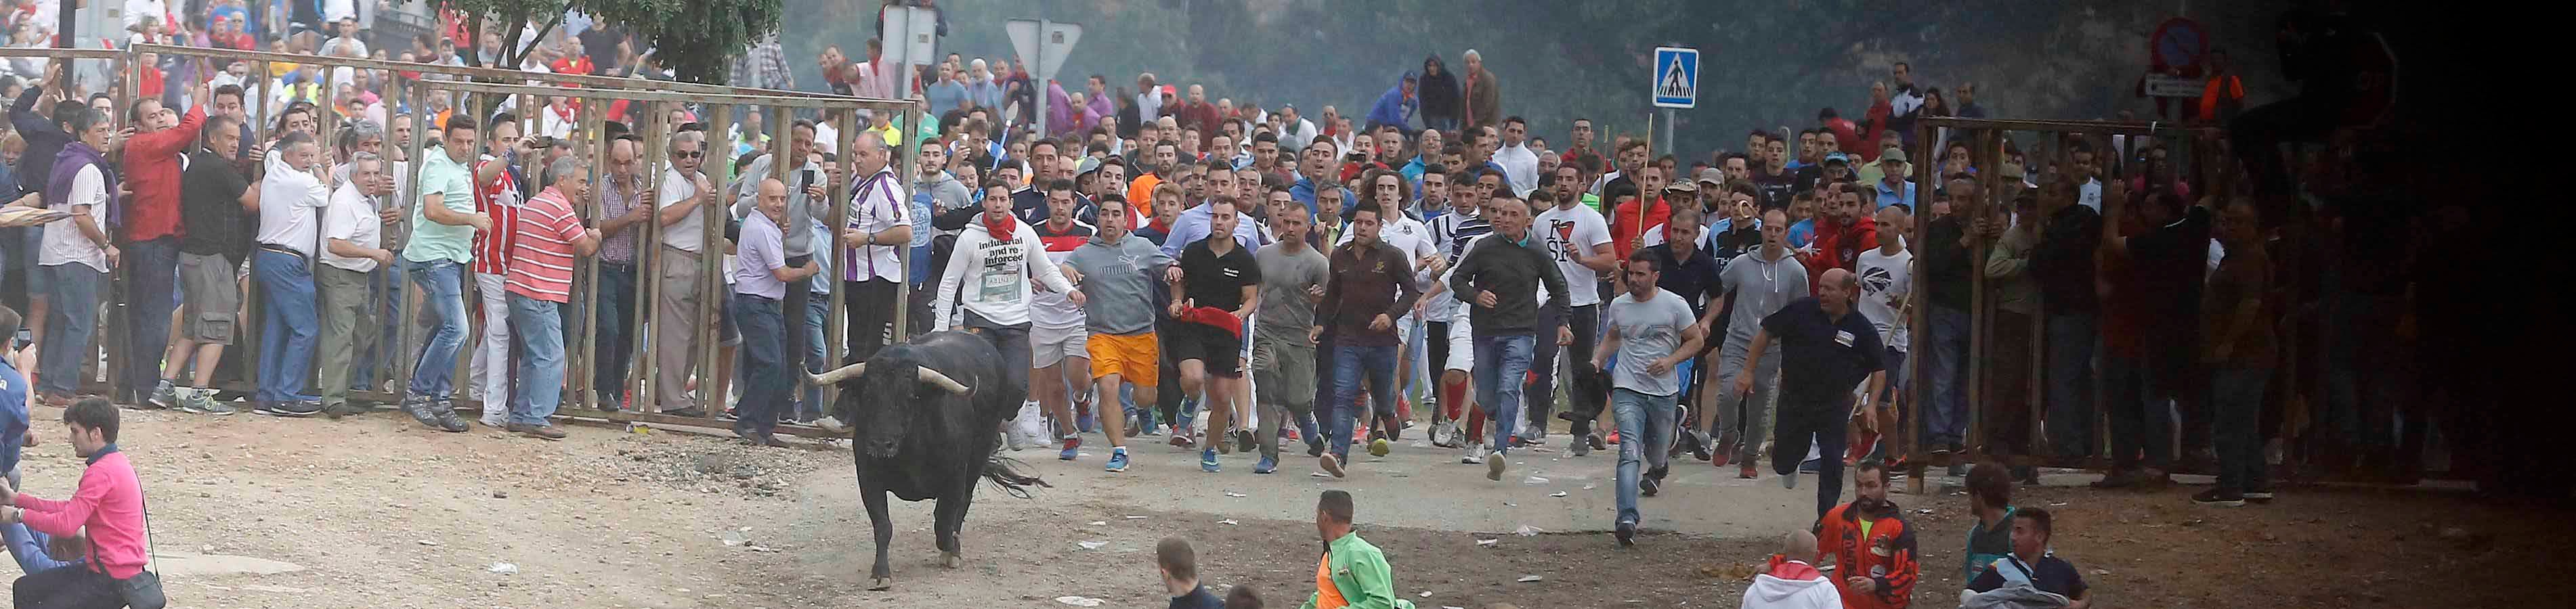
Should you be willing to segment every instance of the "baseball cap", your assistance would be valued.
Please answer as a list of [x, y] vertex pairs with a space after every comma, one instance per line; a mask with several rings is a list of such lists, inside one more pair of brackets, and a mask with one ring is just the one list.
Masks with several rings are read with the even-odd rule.
[[1076, 171], [1076, 175], [1088, 174], [1097, 170], [1102, 164], [1099, 159], [1085, 155], [1081, 159], [1077, 165]]
[[1696, 192], [1697, 187], [1694, 181], [1676, 181], [1668, 184], [1664, 190], [1668, 192]]
[[1823, 163], [1833, 163], [1840, 162], [1849, 165], [1849, 157], [1845, 153], [1839, 152], [1828, 153], [1824, 159]]
[[1707, 168], [1699, 171], [1696, 177], [1696, 182], [1706, 183], [1716, 185], [1722, 185], [1726, 182], [1722, 171], [1716, 168]]
[[1883, 163], [1891, 161], [1901, 163], [1908, 162], [1907, 158], [1902, 149], [1896, 148], [1891, 148], [1882, 152], [1878, 160]]

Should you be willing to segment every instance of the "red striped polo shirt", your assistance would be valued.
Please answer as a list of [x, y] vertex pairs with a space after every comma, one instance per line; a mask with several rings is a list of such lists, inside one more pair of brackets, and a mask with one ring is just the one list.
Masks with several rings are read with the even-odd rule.
[[510, 232], [514, 247], [507, 266], [506, 287], [508, 292], [539, 300], [558, 303], [567, 303], [573, 273], [574, 253], [572, 242], [578, 240], [586, 230], [574, 215], [571, 205], [557, 189], [549, 187], [519, 209]]

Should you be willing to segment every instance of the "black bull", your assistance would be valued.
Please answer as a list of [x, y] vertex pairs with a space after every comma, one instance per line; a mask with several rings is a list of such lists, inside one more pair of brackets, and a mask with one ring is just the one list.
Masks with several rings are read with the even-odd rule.
[[935, 500], [935, 532], [944, 567], [961, 566], [959, 532], [978, 483], [989, 480], [1016, 497], [1027, 498], [1027, 485], [1046, 486], [1041, 479], [1013, 471], [1011, 462], [999, 456], [999, 426], [1017, 412], [1025, 398], [1025, 386], [1012, 386], [997, 350], [979, 336], [954, 331], [925, 334], [906, 343], [886, 347], [865, 362], [810, 377], [816, 385], [836, 384], [840, 392], [829, 414], [833, 419], [850, 421], [860, 492], [873, 528], [877, 551], [871, 573], [874, 589], [884, 590], [892, 585], [887, 550], [892, 533], [886, 494], [908, 501]]

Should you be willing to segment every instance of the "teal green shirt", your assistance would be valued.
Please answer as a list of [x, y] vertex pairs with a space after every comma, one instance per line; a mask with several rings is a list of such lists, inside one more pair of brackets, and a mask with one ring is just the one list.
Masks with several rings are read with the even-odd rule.
[[[1353, 531], [1332, 541], [1329, 545], [1326, 559], [1330, 569], [1330, 578], [1351, 609], [1413, 609], [1413, 603], [1398, 597], [1393, 586], [1391, 570], [1381, 550], [1361, 538]], [[1300, 609], [1316, 609], [1320, 594], [1311, 596]]]
[[[466, 263], [472, 260], [471, 242], [475, 229], [471, 226], [455, 226], [428, 221], [424, 206], [414, 205], [410, 220], [415, 231], [403, 252], [403, 260], [418, 262], [447, 261]], [[476, 208], [473, 199], [473, 176], [470, 168], [451, 159], [443, 149], [431, 148], [426, 150], [417, 181], [417, 191], [426, 195], [436, 193], [447, 210], [460, 213], [474, 213]]]

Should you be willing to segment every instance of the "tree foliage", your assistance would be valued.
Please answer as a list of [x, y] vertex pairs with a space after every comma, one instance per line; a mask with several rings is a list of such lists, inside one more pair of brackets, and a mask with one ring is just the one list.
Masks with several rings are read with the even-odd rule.
[[[536, 41], [520, 39], [528, 32], [518, 25], [534, 26], [538, 39], [560, 26], [564, 17], [576, 10], [592, 17], [598, 23], [632, 32], [660, 63], [673, 69], [678, 79], [693, 82], [723, 82], [731, 63], [750, 43], [777, 31], [783, 16], [783, 0], [424, 0], [432, 9], [488, 17], [501, 26], [503, 52], [499, 62], [501, 66], [518, 66]], [[468, 21], [469, 34], [480, 40], [482, 20]], [[476, 53], [466, 52], [464, 58], [470, 66], [480, 64]], [[470, 50], [477, 42], [470, 39], [459, 45]]]
[[[1086, 33], [1058, 78], [1077, 91], [1081, 77], [1101, 73], [1116, 87], [1149, 70], [1169, 84], [1205, 83], [1213, 95], [1270, 106], [1293, 101], [1313, 115], [1324, 104], [1356, 117], [1403, 73], [1436, 52], [1454, 70], [1464, 50], [1478, 49], [1504, 90], [1503, 111], [1529, 118], [1533, 133], [1562, 136], [1574, 116], [1593, 117], [1606, 134], [1644, 132], [1653, 47], [1668, 44], [1695, 47], [1703, 53], [1698, 108], [1678, 111], [1680, 150], [1692, 156], [1741, 139], [1745, 129], [1811, 126], [1818, 109], [1830, 105], [1853, 117], [1865, 110], [1870, 82], [1887, 78], [1892, 61], [1911, 62], [1920, 84], [1949, 90], [1965, 80], [1980, 83], [1979, 103], [1996, 116], [2094, 119], [2122, 109], [2152, 110], [2131, 89], [2145, 65], [2146, 36], [2173, 9], [2171, 4], [2082, 0], [2060, 3], [1994, 0], [1899, 4], [1868, 0], [1562, 2], [1555, 0], [1083, 0], [1035, 3], [1006, 0], [943, 0], [951, 31], [940, 51], [1001, 60], [1013, 54], [1002, 23], [1016, 17], [1083, 23]], [[827, 43], [853, 50], [873, 35], [875, 1], [786, 0], [800, 18], [784, 25], [786, 48], [803, 81], [814, 76], [809, 61]], [[2194, 3], [2195, 16], [2222, 45], [2237, 47], [2240, 66], [2267, 56], [2269, 20], [2288, 0], [2256, 0], [2238, 3]], [[2246, 69], [2252, 102], [2276, 93], [2269, 74]]]

